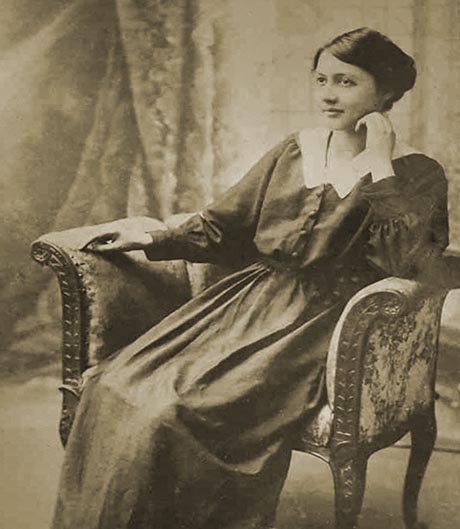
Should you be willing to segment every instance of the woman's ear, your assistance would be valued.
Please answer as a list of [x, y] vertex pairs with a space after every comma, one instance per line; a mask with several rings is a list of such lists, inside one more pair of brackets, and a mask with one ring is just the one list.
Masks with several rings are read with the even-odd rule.
[[383, 93], [382, 92], [380, 99], [381, 112], [385, 112], [389, 111], [392, 107], [393, 104], [394, 94], [392, 91], [387, 91]]

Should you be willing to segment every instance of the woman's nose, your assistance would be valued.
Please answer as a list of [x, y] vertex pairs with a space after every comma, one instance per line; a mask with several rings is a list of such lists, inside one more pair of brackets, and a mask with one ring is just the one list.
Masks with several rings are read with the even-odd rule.
[[323, 86], [322, 91], [321, 97], [323, 101], [324, 102], [328, 104], [333, 104], [337, 102], [338, 101], [338, 97], [335, 88], [332, 84], [328, 83], [327, 85]]
[[333, 104], [337, 103], [338, 99], [337, 95], [334, 90], [329, 89], [325, 89], [325, 90], [322, 95], [323, 102], [330, 104]]

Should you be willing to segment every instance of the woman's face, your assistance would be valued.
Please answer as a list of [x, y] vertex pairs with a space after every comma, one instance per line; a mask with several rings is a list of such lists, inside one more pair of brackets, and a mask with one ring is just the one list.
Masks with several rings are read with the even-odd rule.
[[317, 67], [313, 74], [313, 92], [315, 107], [318, 112], [321, 125], [333, 130], [353, 130], [358, 120], [365, 115], [376, 111], [381, 112], [384, 107], [384, 103], [388, 98], [381, 94], [376, 85], [375, 79], [371, 74], [357, 66], [343, 62], [327, 51], [323, 51], [320, 56]]

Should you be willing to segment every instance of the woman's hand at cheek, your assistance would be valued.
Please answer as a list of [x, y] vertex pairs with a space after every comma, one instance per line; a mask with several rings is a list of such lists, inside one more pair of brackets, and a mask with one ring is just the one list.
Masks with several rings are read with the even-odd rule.
[[355, 131], [359, 131], [361, 127], [366, 127], [366, 143], [365, 150], [377, 158], [382, 161], [391, 161], [395, 144], [395, 135], [391, 121], [386, 115], [378, 112], [373, 112], [364, 116], [358, 120], [355, 127]]
[[109, 232], [96, 236], [84, 246], [83, 250], [101, 253], [112, 252], [122, 252], [136, 250], [144, 250], [152, 244], [152, 237], [147, 233], [139, 230], [129, 229], [125, 228], [117, 231]]
[[366, 142], [364, 150], [359, 156], [359, 158], [366, 168], [362, 173], [371, 172], [373, 183], [394, 175], [394, 170], [392, 164], [392, 160], [395, 143], [395, 135], [391, 121], [387, 116], [377, 112], [373, 112], [364, 116], [356, 122], [355, 131], [357, 131], [364, 126], [366, 130]]

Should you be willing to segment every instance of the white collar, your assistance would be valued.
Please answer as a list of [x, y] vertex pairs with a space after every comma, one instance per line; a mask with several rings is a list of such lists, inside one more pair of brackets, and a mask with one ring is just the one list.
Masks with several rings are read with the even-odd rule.
[[[368, 156], [364, 152], [359, 154], [348, 163], [344, 164], [339, 173], [335, 172], [327, 171], [325, 166], [327, 145], [330, 135], [333, 131], [323, 128], [313, 128], [300, 131], [298, 135], [299, 139], [299, 144], [302, 156], [302, 162], [305, 187], [311, 188], [328, 183], [332, 184], [340, 197], [345, 197], [355, 185], [359, 179], [370, 172], [369, 168], [372, 164]], [[417, 152], [414, 148], [397, 139], [395, 145], [393, 152], [392, 160]], [[377, 180], [389, 175], [380, 175], [372, 174], [373, 178]]]

